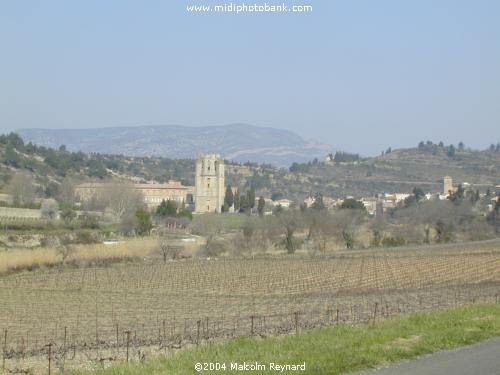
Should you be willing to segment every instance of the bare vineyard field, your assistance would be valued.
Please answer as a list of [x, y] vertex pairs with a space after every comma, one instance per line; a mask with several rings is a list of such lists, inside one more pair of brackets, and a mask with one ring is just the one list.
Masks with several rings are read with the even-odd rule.
[[0, 341], [3, 346], [3, 367], [7, 371], [46, 371], [49, 343], [54, 368], [64, 369], [80, 366], [99, 367], [118, 361], [142, 359], [148, 353], [197, 344], [204, 341], [241, 335], [276, 335], [326, 325], [371, 321], [409, 312], [437, 309], [478, 302], [498, 303], [500, 291], [500, 241], [457, 246], [430, 247], [405, 250], [344, 252], [328, 257], [261, 258], [250, 260], [237, 259], [193, 260], [144, 264], [118, 264], [105, 268], [66, 268], [11, 274], [0, 278]]

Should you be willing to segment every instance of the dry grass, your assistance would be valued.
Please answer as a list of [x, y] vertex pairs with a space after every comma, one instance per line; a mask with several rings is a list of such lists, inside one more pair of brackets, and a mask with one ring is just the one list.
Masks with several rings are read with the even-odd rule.
[[0, 252], [0, 273], [5, 273], [16, 270], [37, 268], [43, 266], [51, 266], [62, 262], [62, 257], [58, 254], [57, 249], [43, 248], [38, 250], [22, 249], [17, 249], [10, 251]]
[[74, 245], [65, 260], [62, 253], [54, 248], [22, 249], [12, 249], [8, 251], [0, 252], [0, 274], [26, 269], [27, 270], [58, 265], [65, 263], [74, 264], [82, 264], [95, 263], [119, 260], [136, 259], [144, 258], [154, 250], [157, 244], [157, 239], [132, 239], [112, 245], [97, 244], [89, 245]]
[[83, 245], [75, 246], [75, 250], [67, 259], [68, 262], [90, 261], [99, 260], [126, 258], [142, 258], [150, 254], [157, 246], [157, 239], [153, 238], [146, 239], [137, 239], [125, 241], [114, 245], [106, 245], [102, 244], [90, 245]]

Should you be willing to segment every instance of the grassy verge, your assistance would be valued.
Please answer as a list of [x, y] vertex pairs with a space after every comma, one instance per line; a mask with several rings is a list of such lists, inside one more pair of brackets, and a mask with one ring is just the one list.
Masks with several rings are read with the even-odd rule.
[[206, 345], [151, 360], [141, 365], [120, 365], [97, 373], [102, 375], [177, 374], [195, 374], [194, 367], [196, 363], [225, 363], [227, 371], [204, 371], [200, 373], [213, 373], [236, 374], [242, 372], [229, 370], [232, 362], [266, 364], [266, 371], [243, 371], [246, 372], [264, 374], [276, 374], [276, 370], [269, 370], [269, 363], [296, 364], [306, 363], [306, 371], [297, 371], [293, 373], [321, 374], [333, 374], [346, 373], [371, 367], [444, 349], [467, 345], [491, 337], [500, 335], [500, 305], [476, 305], [451, 310], [428, 313], [421, 313], [389, 320], [372, 325], [341, 326], [315, 330], [310, 332], [292, 336], [266, 338], [244, 337], [217, 344]]
[[[223, 223], [226, 230], [237, 230], [241, 229], [248, 217], [247, 215], [239, 214], [232, 214], [227, 213], [227, 214], [220, 215], [219, 217], [222, 218]], [[199, 221], [202, 216], [201, 215], [194, 215], [193, 218], [193, 225], [196, 225], [196, 222]]]

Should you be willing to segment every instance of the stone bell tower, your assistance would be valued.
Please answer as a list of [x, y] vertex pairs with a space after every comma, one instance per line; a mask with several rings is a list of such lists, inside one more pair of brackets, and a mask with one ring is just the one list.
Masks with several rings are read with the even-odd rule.
[[196, 162], [195, 191], [195, 213], [204, 213], [213, 212], [220, 213], [224, 202], [225, 187], [224, 166], [224, 161], [219, 154], [211, 154], [209, 155], [199, 155]]
[[443, 179], [443, 195], [446, 196], [450, 195], [454, 190], [453, 186], [453, 182], [452, 177], [448, 176], [445, 176]]

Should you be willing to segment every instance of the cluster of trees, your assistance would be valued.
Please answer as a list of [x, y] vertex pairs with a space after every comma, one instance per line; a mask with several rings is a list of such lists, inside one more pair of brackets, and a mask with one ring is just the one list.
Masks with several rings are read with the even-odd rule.
[[[69, 152], [63, 144], [57, 149], [35, 145], [30, 142], [25, 144], [21, 137], [15, 133], [5, 134], [0, 136], [0, 163], [8, 166], [33, 172], [52, 173], [56, 176], [63, 177], [70, 175], [78, 175], [85, 177], [104, 179], [110, 175], [109, 171], [131, 174], [149, 180], [156, 180], [160, 182], [164, 182], [175, 178], [188, 185], [192, 185], [194, 181], [194, 160], [179, 160], [157, 157], [153, 158], [143, 157], [127, 157], [120, 155], [113, 155], [93, 153], [88, 155], [82, 152]], [[43, 162], [38, 161], [41, 157]]]
[[179, 206], [177, 202], [173, 200], [162, 200], [161, 204], [157, 207], [156, 211], [156, 215], [161, 218], [185, 218], [192, 221], [192, 212], [186, 208], [184, 202]]
[[266, 189], [270, 189], [272, 185], [271, 180], [269, 173], [269, 172], [266, 171], [262, 173], [258, 173], [257, 171], [254, 171], [253, 175], [247, 179], [246, 186], [252, 187], [255, 189], [259, 190]]
[[[25, 172], [17, 172], [10, 180], [6, 190], [11, 194], [13, 202], [9, 204], [3, 201], [3, 205], [26, 208], [40, 208], [43, 218], [54, 219], [59, 216], [66, 225], [75, 225], [77, 219], [85, 226], [99, 227], [96, 217], [85, 213], [93, 211], [104, 211], [111, 215], [120, 223], [120, 230], [125, 234], [132, 234], [145, 235], [149, 234], [153, 226], [153, 217], [149, 209], [145, 206], [142, 194], [129, 183], [117, 182], [111, 182], [88, 201], [84, 202], [81, 207], [76, 207], [75, 185], [72, 179], [67, 177], [51, 191], [53, 197], [40, 200], [36, 185], [32, 176]], [[192, 213], [182, 205], [178, 207], [177, 202], [169, 200], [163, 200], [155, 212], [157, 219], [174, 218], [179, 219], [182, 225], [186, 225], [192, 218]], [[77, 210], [84, 211], [77, 218]]]
[[494, 152], [500, 152], [500, 142], [499, 142], [495, 145], [496, 144], [491, 144], [489, 147], [489, 151]]
[[[66, 176], [70, 171], [79, 172], [84, 170], [86, 175], [90, 177], [104, 178], [107, 174], [106, 167], [112, 167], [112, 163], [107, 163], [107, 158], [98, 154], [94, 154], [89, 156], [81, 152], [68, 152], [65, 146], [61, 146], [58, 150], [47, 147], [35, 145], [30, 142], [25, 144], [21, 137], [14, 132], [9, 134], [0, 136], [0, 145], [3, 145], [4, 150], [1, 162], [6, 165], [16, 168], [23, 169], [30, 171], [41, 171], [46, 170], [48, 166], [53, 169], [56, 175], [61, 176]], [[43, 165], [34, 158], [28, 156], [37, 156], [43, 158]]]
[[[428, 150], [433, 148], [434, 147], [438, 147], [442, 148], [449, 147], [456, 147], [453, 145], [445, 146], [443, 142], [441, 141], [435, 145], [432, 141], [428, 140], [426, 142], [422, 141], [419, 142], [418, 147], [421, 150]], [[465, 146], [463, 142], [459, 142], [458, 146], [457, 146], [459, 150], [464, 150]]]
[[244, 193], [240, 193], [238, 188], [233, 194], [233, 190], [231, 186], [227, 186], [224, 199], [224, 203], [222, 208], [222, 212], [228, 212], [232, 206], [235, 212], [241, 212], [239, 213], [250, 212], [255, 206], [255, 202], [256, 198], [255, 193], [255, 189], [253, 186], [248, 190]]
[[240, 230], [230, 242], [222, 234], [227, 231], [223, 215], [204, 215], [199, 217], [193, 222], [192, 231], [196, 234], [202, 235], [207, 239], [203, 254], [209, 256], [215, 256], [223, 252], [233, 251], [239, 254], [253, 256], [257, 253], [272, 249], [282, 249], [292, 255], [306, 243], [312, 243], [324, 252], [330, 239], [339, 240], [347, 249], [355, 246], [357, 228], [367, 215], [364, 211], [356, 209], [342, 209], [332, 212], [318, 206], [308, 208], [284, 210], [280, 210], [271, 216], [248, 215], [241, 226]]
[[[431, 141], [427, 140], [426, 142], [422, 141], [419, 142], [418, 147], [419, 150], [432, 153], [435, 155], [440, 150], [444, 150], [449, 157], [452, 158], [456, 156], [456, 151], [465, 151], [465, 144], [461, 141], [456, 146], [452, 144], [445, 146], [441, 140], [438, 144], [435, 144]], [[500, 152], [500, 141], [496, 144], [491, 144], [487, 150], [491, 152]]]
[[224, 227], [224, 215], [204, 215], [196, 219], [192, 228], [194, 233], [205, 236], [208, 240], [203, 255], [213, 256], [230, 251], [247, 256], [253, 256], [257, 253], [281, 249], [291, 254], [304, 247], [309, 251], [318, 251], [322, 252], [339, 247], [349, 249], [372, 247], [392, 247], [410, 244], [428, 244], [455, 241], [484, 240], [498, 235], [500, 224], [500, 202], [489, 215], [480, 214], [486, 212], [478, 207], [485, 204], [487, 200], [476, 200], [476, 191], [471, 195], [458, 193], [457, 198], [441, 201], [437, 200], [431, 201], [426, 200], [421, 189], [415, 188], [411, 197], [402, 205], [374, 218], [369, 217], [362, 203], [354, 199], [346, 199], [338, 209], [328, 211], [322, 202], [321, 195], [316, 195], [314, 204], [309, 207], [302, 205], [300, 209], [280, 210], [271, 216], [248, 215], [236, 235], [231, 235], [231, 242], [227, 236], [229, 229]]
[[295, 162], [290, 166], [289, 171], [293, 173], [308, 173], [311, 168], [319, 165], [320, 163], [318, 159], [314, 158], [313, 160], [306, 163], [299, 163]]
[[347, 163], [352, 162], [359, 162], [360, 158], [359, 154], [355, 154], [346, 152], [337, 151], [333, 159], [336, 162], [343, 162]]
[[442, 141], [435, 145], [432, 141], [423, 142], [425, 141], [421, 141], [418, 145], [418, 150], [431, 153], [436, 156], [440, 152], [444, 151], [448, 157], [452, 159], [456, 157], [457, 151], [465, 151], [465, 145], [463, 142], [459, 142], [457, 146], [453, 145], [445, 146]]
[[456, 156], [456, 151], [465, 151], [465, 146], [463, 142], [460, 142], [456, 147], [452, 144], [446, 147], [442, 141], [435, 145], [432, 141], [428, 141], [424, 142], [425, 141], [420, 141], [418, 145], [418, 150], [431, 153], [434, 155], [441, 151], [444, 151], [448, 157], [453, 158]]
[[[329, 153], [328, 156], [329, 159], [337, 163], [350, 163], [359, 162], [362, 158], [357, 154], [339, 151], [338, 150], [335, 154]], [[310, 171], [312, 167], [315, 167], [319, 165], [324, 165], [315, 157], [313, 160], [307, 163], [299, 163], [295, 162], [290, 166], [289, 171], [293, 173], [306, 173]]]
[[[455, 204], [459, 204], [463, 202], [465, 200], [472, 202], [470, 203], [475, 203], [479, 201], [480, 199], [480, 195], [479, 190], [474, 190], [476, 191], [469, 189], [465, 190], [462, 184], [459, 184], [456, 191], [451, 193], [448, 199], [455, 203]], [[489, 196], [489, 194], [486, 195]]]
[[34, 184], [31, 176], [27, 173], [16, 173], [10, 180], [7, 185], [6, 190], [12, 197], [13, 206], [23, 208], [38, 208], [39, 206], [34, 203], [36, 198], [36, 188]]
[[392, 153], [392, 147], [388, 147], [386, 150], [381, 152], [381, 155], [384, 156], [384, 155]]

